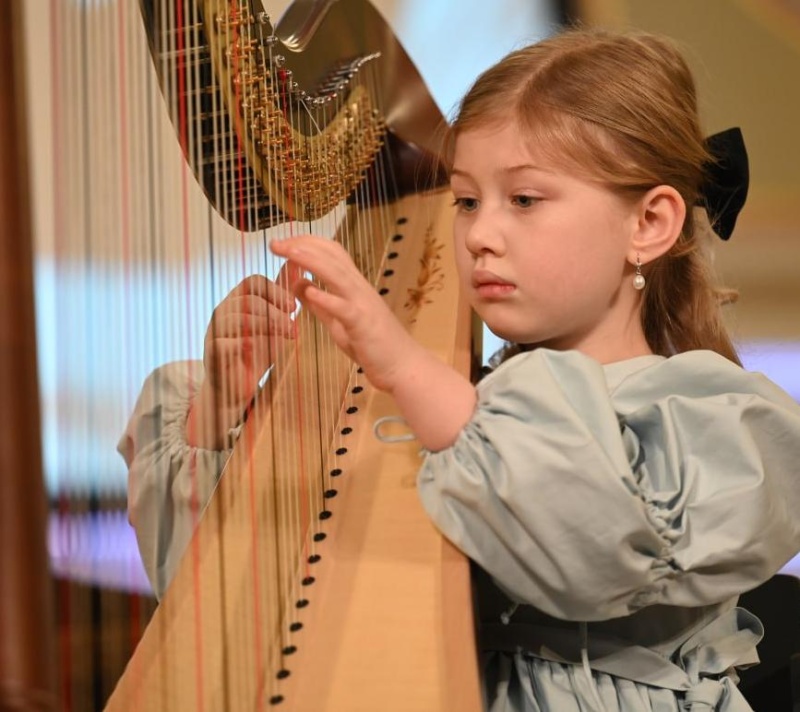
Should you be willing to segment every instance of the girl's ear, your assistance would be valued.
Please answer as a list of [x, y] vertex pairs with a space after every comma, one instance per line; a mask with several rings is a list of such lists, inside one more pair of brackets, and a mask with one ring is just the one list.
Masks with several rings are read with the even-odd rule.
[[671, 186], [661, 185], [650, 189], [640, 201], [637, 224], [632, 236], [628, 258], [631, 263], [635, 264], [638, 258], [643, 265], [666, 253], [673, 245], [680, 234], [686, 215], [686, 205], [679, 192]]

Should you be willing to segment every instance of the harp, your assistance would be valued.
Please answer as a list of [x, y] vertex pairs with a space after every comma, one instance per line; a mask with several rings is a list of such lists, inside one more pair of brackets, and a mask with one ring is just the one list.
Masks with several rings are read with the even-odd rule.
[[[55, 3], [54, 22], [72, 31], [53, 50], [63, 67], [67, 41], [81, 48], [73, 70], [55, 94], [58, 107], [86, 89], [108, 102], [56, 117], [51, 130], [62, 153], [55, 223], [74, 224], [77, 233], [89, 235], [92, 255], [107, 263], [145, 251], [119, 280], [136, 292], [140, 273], [158, 258], [178, 268], [183, 283], [195, 283], [195, 264], [256, 254], [247, 271], [263, 266], [264, 231], [285, 223], [313, 229], [334, 214], [332, 231], [418, 339], [466, 372], [470, 367], [471, 322], [449, 269], [448, 198], [441, 189], [418, 190], [429, 176], [441, 118], [410, 62], [378, 13], [364, 0], [295, 3], [274, 30], [259, 2], [142, 0], [137, 3]], [[395, 412], [389, 399], [373, 390], [304, 313], [298, 315], [298, 340], [275, 351], [274, 364], [173, 580], [106, 705], [107, 710], [263, 709], [328, 710], [479, 709], [468, 565], [433, 529], [416, 501], [415, 476], [420, 460], [415, 443], [381, 444], [372, 433], [373, 424]], [[123, 139], [138, 128], [134, 108], [159, 103], [164, 125], [138, 151]], [[97, 218], [74, 192], [88, 185], [110, 210]], [[123, 50], [134, 45], [144, 49], [132, 59], [104, 60], [110, 46]], [[120, 115], [108, 133], [93, 118], [95, 110]], [[107, 196], [102, 175], [122, 175], [119, 195]], [[120, 246], [105, 248], [95, 238], [111, 226]], [[80, 251], [68, 240], [53, 251], [73, 261]], [[224, 292], [213, 279], [205, 302], [217, 301]], [[203, 203], [199, 217], [186, 219], [187, 204]], [[174, 243], [154, 243], [154, 233], [174, 236]], [[101, 29], [96, 45], [89, 42], [92, 22]], [[170, 174], [151, 171], [161, 161], [172, 165]], [[129, 350], [149, 325], [125, 341]], [[81, 150], [74, 148], [76, 136], [88, 140]]]

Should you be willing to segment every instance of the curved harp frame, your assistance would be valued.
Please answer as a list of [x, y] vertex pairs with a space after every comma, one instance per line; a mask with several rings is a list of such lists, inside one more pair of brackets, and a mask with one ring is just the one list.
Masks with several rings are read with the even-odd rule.
[[[298, 341], [279, 356], [177, 573], [108, 704], [107, 710], [264, 709], [280, 704], [280, 709], [349, 712], [383, 710], [480, 710], [468, 561], [438, 534], [419, 505], [415, 476], [421, 461], [416, 443], [382, 444], [371, 433], [374, 422], [397, 413], [390, 399], [370, 387], [347, 358], [316, 336]], [[435, 189], [375, 207], [348, 207], [352, 217], [343, 224], [365, 224], [381, 257], [373, 278], [394, 311], [418, 340], [467, 375], [472, 361], [470, 312], [451, 273], [451, 214], [446, 191]], [[365, 1], [294, 5], [277, 28], [285, 54], [302, 49], [293, 71], [300, 88], [320, 82], [318, 67], [330, 67], [337, 57], [380, 53], [385, 100], [381, 108], [387, 127], [418, 155], [434, 147], [442, 119], [410, 61], [377, 12]], [[336, 496], [328, 501], [323, 477], [310, 486], [322, 509], [318, 522], [310, 522], [299, 541], [291, 541], [273, 512], [276, 499], [297, 489], [307, 472], [336, 473]], [[314, 362], [329, 362], [341, 400], [335, 408], [320, 407]], [[301, 431], [320, 432], [319, 442], [301, 447], [291, 466], [273, 466], [273, 439], [302, 444]], [[263, 606], [264, 590], [278, 567], [295, 582], [269, 612]], [[350, 432], [346, 454], [334, 450], [335, 433]], [[347, 45], [311, 41], [320, 32]], [[303, 314], [308, 333], [320, 335], [319, 327]], [[279, 542], [283, 549], [277, 560], [265, 554]], [[291, 413], [278, 423], [271, 413]]]
[[0, 549], [0, 632], [0, 709], [56, 710], [54, 611], [50, 594], [46, 536], [46, 500], [41, 453], [39, 394], [36, 365], [32, 219], [30, 211], [29, 171], [24, 156], [27, 145], [23, 54], [21, 45], [22, 11], [21, 0], [0, 3], [0, 130], [0, 312]]

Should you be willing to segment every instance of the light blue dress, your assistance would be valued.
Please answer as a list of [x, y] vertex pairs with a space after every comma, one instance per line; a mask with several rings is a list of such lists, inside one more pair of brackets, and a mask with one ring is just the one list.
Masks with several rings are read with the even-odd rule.
[[[766, 581], [800, 548], [800, 406], [762, 375], [749, 373], [711, 352], [690, 352], [667, 359], [653, 356], [602, 366], [579, 353], [541, 350], [513, 357], [478, 385], [480, 405], [452, 448], [426, 455], [418, 480], [423, 505], [441, 531], [476, 562], [479, 622], [487, 705], [491, 711], [595, 712], [740, 712], [751, 710], [735, 686], [735, 667], [757, 662], [755, 647], [763, 632], [759, 620], [735, 605], [739, 594]], [[199, 516], [198, 505], [208, 499], [229, 453], [188, 448], [183, 435], [189, 400], [199, 384], [202, 365], [186, 362], [161, 367], [146, 383], [119, 447], [129, 464], [129, 507], [145, 567], [158, 596], [170, 581]]]
[[483, 569], [478, 572], [479, 627], [489, 709], [559, 712], [740, 711], [751, 709], [736, 687], [733, 667], [754, 663], [762, 626], [753, 615], [735, 606], [738, 595], [768, 579], [800, 549], [800, 406], [763, 376], [746, 372], [713, 352], [691, 352], [666, 359], [651, 355], [603, 367], [580, 353], [539, 350], [513, 357], [480, 383], [478, 410], [450, 449], [428, 454], [418, 479], [423, 505], [440, 530]]
[[132, 414], [117, 447], [128, 466], [128, 514], [136, 534], [138, 548], [147, 575], [156, 596], [160, 598], [174, 575], [204, 508], [212, 493], [231, 451], [217, 451], [191, 447], [186, 443], [185, 428], [191, 399], [198, 390], [203, 376], [203, 364], [199, 361], [178, 361], [159, 367], [145, 381]]

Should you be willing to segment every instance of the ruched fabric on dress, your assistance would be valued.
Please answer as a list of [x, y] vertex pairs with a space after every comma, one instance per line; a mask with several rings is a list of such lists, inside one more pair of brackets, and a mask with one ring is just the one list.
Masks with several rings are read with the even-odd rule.
[[[422, 503], [439, 529], [485, 571], [508, 602], [520, 605], [509, 627], [519, 624], [527, 607], [558, 621], [586, 623], [590, 686], [579, 656], [560, 659], [543, 639], [544, 631], [511, 650], [485, 634], [482, 644], [495, 685], [486, 687], [494, 710], [582, 710], [598, 708], [598, 694], [607, 710], [749, 710], [736, 687], [733, 666], [753, 663], [761, 624], [749, 613], [732, 608], [737, 596], [767, 580], [800, 549], [800, 477], [800, 406], [766, 378], [746, 371], [712, 352], [690, 352], [666, 359], [652, 355], [604, 366], [578, 353], [538, 350], [513, 357], [480, 383], [477, 410], [452, 447], [426, 455], [418, 480]], [[631, 631], [630, 618], [647, 609], [662, 612], [648, 618], [644, 646]], [[667, 610], [703, 610], [681, 630]], [[657, 662], [644, 678], [632, 672], [647, 659]]]

